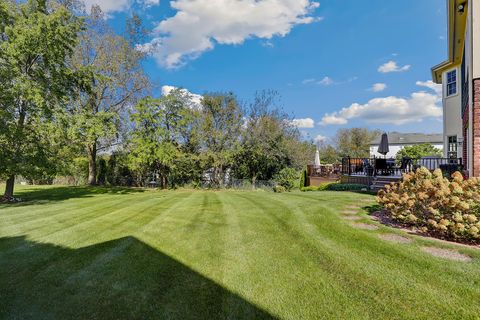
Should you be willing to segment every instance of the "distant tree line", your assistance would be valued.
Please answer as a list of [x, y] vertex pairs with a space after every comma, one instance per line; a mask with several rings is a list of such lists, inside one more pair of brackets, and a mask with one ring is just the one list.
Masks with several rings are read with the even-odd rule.
[[0, 0], [0, 115], [0, 179], [6, 181], [5, 198], [12, 198], [16, 176], [21, 176], [31, 182], [50, 183], [60, 177], [68, 183], [97, 185], [101, 184], [143, 186], [155, 176], [163, 188], [200, 183], [207, 171], [214, 185], [221, 187], [227, 176], [234, 178], [255, 180], [269, 180], [285, 168], [302, 169], [311, 159], [314, 149], [312, 142], [305, 142], [287, 114], [281, 111], [278, 94], [270, 91], [258, 92], [251, 103], [243, 103], [231, 92], [206, 93], [200, 103], [194, 102], [186, 90], [177, 89], [159, 98], [152, 97], [153, 86], [141, 67], [145, 55], [134, 48], [147, 33], [139, 17], [134, 14], [126, 20], [126, 34], [118, 35], [107, 25], [105, 17], [98, 6], [87, 13], [77, 1], [29, 0], [23, 2]]

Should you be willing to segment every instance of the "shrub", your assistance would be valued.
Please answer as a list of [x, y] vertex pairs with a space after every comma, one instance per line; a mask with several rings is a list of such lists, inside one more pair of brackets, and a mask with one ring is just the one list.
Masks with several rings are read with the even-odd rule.
[[337, 183], [333, 183], [328, 185], [327, 190], [334, 191], [359, 191], [368, 190], [368, 186], [361, 184], [347, 184]]
[[276, 193], [283, 193], [287, 191], [288, 190], [284, 187], [280, 185], [278, 185], [274, 187], [273, 190]]
[[329, 183], [323, 183], [318, 186], [310, 186], [301, 188], [301, 192], [320, 191], [324, 191], [329, 190], [330, 185], [335, 184], [337, 183], [331, 183], [327, 182]]
[[308, 187], [303, 187], [299, 189], [303, 192], [305, 192], [318, 191], [318, 187], [316, 186], [306, 186]]
[[287, 191], [289, 191], [293, 189], [297, 183], [298, 179], [298, 174], [296, 170], [292, 168], [285, 168], [280, 171], [280, 172], [276, 174], [275, 179], [274, 179], [277, 185], [280, 186], [284, 187]]
[[442, 176], [442, 171], [438, 169], [432, 173], [426, 168], [419, 168], [415, 173], [404, 174], [402, 182], [389, 185], [385, 191], [380, 191], [377, 197], [378, 202], [384, 206], [391, 218], [406, 225], [418, 227], [422, 230], [441, 237], [461, 240], [480, 241], [480, 179], [476, 178], [465, 180], [460, 172], [455, 172], [452, 176], [452, 181]]
[[302, 170], [300, 178], [300, 181], [299, 186], [300, 190], [306, 186], [307, 178], [307, 172], [306, 170]]

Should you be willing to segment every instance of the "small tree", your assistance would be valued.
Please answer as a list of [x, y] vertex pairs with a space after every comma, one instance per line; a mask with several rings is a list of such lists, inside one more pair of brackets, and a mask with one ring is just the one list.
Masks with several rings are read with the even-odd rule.
[[436, 148], [432, 145], [428, 143], [423, 143], [425, 144], [418, 144], [410, 146], [406, 146], [399, 151], [396, 156], [397, 159], [400, 160], [405, 157], [408, 157], [414, 159], [423, 158], [421, 157], [430, 156], [441, 157], [442, 155], [442, 151]]

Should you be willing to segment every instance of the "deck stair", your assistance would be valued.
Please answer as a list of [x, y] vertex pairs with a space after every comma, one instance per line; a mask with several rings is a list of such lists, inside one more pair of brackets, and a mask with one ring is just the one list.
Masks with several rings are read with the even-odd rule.
[[379, 176], [375, 177], [372, 184], [370, 188], [371, 188], [372, 191], [378, 191], [386, 188], [384, 187], [387, 185], [388, 185], [393, 182], [399, 182], [401, 179], [401, 177], [397, 176]]

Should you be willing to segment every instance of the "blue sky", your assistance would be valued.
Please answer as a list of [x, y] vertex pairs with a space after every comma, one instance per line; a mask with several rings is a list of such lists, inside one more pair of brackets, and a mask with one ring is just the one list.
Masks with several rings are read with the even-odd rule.
[[442, 132], [439, 87], [431, 83], [430, 68], [447, 57], [445, 0], [321, 0], [317, 2], [306, 0], [240, 0], [178, 0], [173, 2], [162, 0], [84, 0], [88, 4], [97, 2], [109, 13], [109, 23], [119, 32], [123, 30], [125, 17], [133, 11], [139, 13], [149, 28], [158, 30], [141, 48], [153, 54], [145, 63], [145, 70], [158, 85], [182, 87], [196, 94], [218, 91], [234, 91], [242, 101], [251, 99], [256, 90], [272, 89], [281, 93], [283, 109], [299, 120], [297, 124], [307, 137], [332, 137], [338, 128], [357, 126], [404, 132]]

